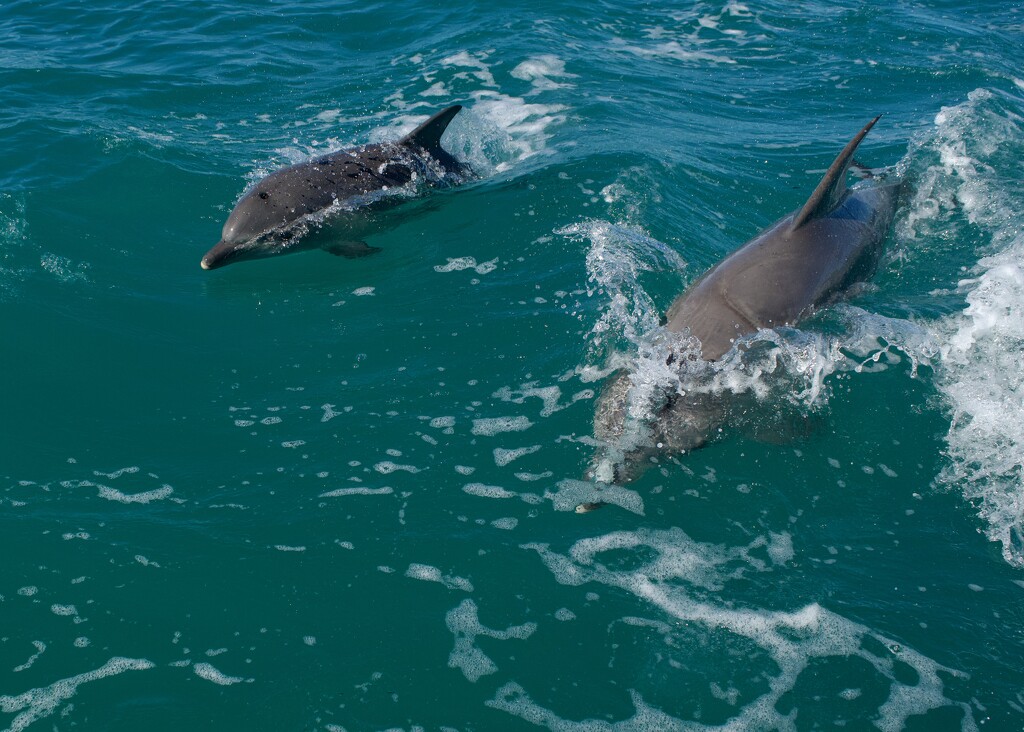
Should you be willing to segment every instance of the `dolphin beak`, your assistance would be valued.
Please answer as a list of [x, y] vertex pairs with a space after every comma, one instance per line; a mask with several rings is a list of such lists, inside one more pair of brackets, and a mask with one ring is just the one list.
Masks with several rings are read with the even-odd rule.
[[234, 250], [234, 245], [222, 240], [221, 240], [204, 255], [200, 263], [201, 267], [205, 270], [209, 270], [217, 268], [227, 263], [228, 257]]

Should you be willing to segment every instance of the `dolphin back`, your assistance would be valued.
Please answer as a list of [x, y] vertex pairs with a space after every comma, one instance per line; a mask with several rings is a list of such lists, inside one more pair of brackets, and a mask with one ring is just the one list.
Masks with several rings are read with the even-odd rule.
[[687, 331], [700, 340], [703, 360], [715, 361], [730, 349], [736, 339], [760, 329], [795, 325], [818, 307], [831, 303], [852, 285], [871, 276], [893, 216], [899, 184], [878, 184], [848, 190], [846, 179], [856, 148], [878, 118], [868, 123], [839, 154], [802, 208], [778, 221], [712, 268], [675, 301], [668, 312], [667, 329], [673, 332]]

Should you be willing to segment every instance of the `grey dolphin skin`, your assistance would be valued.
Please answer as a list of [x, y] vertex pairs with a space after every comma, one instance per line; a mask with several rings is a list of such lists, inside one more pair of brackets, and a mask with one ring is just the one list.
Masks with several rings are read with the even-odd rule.
[[[699, 342], [699, 356], [690, 353], [686, 373], [693, 373], [693, 362], [716, 362], [732, 348], [736, 340], [760, 330], [795, 325], [817, 309], [842, 297], [851, 286], [872, 276], [895, 211], [901, 181], [878, 181], [850, 190], [845, 183], [851, 166], [862, 169], [853, 159], [854, 151], [879, 118], [874, 118], [846, 145], [802, 208], [782, 218], [705, 273], [674, 301], [667, 313], [666, 331], [691, 336]], [[604, 446], [589, 468], [588, 477], [600, 483], [622, 483], [636, 479], [662, 453], [682, 453], [702, 446], [725, 421], [728, 407], [723, 395], [695, 393], [685, 388], [665, 396], [639, 438], [627, 430], [635, 390], [629, 371], [619, 371], [603, 390], [595, 411], [595, 436]]]
[[[394, 204], [404, 199], [393, 191], [414, 182], [430, 185], [458, 184], [472, 176], [471, 171], [441, 147], [440, 140], [451, 121], [463, 107], [456, 105], [440, 111], [400, 140], [345, 150], [284, 168], [263, 178], [240, 199], [224, 225], [220, 241], [202, 258], [202, 269], [212, 269], [240, 261], [267, 257], [312, 247], [303, 235], [320, 212], [353, 212], [362, 215], [369, 209]], [[344, 256], [359, 256], [375, 251], [363, 242], [351, 239], [324, 247], [327, 251]]]

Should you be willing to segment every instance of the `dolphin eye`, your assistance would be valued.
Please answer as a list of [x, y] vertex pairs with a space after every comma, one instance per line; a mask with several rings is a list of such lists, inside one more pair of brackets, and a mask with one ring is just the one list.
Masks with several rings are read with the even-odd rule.
[[269, 198], [269, 194], [265, 191], [260, 191], [259, 196], [262, 200], [266, 200]]

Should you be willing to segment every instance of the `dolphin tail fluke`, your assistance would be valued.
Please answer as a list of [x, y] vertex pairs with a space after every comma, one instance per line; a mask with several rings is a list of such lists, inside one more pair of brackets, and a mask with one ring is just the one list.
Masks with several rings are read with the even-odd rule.
[[852, 157], [860, 143], [881, 116], [877, 116], [869, 122], [846, 146], [832, 164], [808, 200], [793, 219], [790, 230], [794, 231], [810, 221], [827, 216], [842, 200], [846, 190], [846, 181], [848, 170], [854, 162]]
[[438, 151], [443, 151], [440, 145], [441, 138], [449, 124], [462, 108], [462, 105], [454, 105], [435, 114], [401, 140], [401, 144], [423, 148], [432, 154]]

